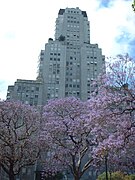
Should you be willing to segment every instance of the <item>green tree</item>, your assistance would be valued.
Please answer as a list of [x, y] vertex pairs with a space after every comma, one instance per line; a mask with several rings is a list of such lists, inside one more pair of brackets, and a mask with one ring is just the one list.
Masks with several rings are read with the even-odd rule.
[[[117, 172], [109, 173], [108, 171], [108, 174], [109, 180], [135, 180], [135, 174], [127, 175], [126, 175], [123, 173], [119, 171], [115, 171]], [[105, 172], [101, 174], [100, 174], [97, 179], [98, 180], [106, 180], [106, 173]]]
[[134, 0], [132, 4], [133, 11], [135, 12], [135, 0]]

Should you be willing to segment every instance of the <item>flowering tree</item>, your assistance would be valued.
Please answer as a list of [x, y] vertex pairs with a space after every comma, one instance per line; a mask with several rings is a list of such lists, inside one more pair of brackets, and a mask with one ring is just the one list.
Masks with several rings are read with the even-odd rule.
[[[97, 121], [101, 121], [97, 125], [102, 124], [102, 131], [104, 131], [104, 135], [106, 132], [106, 137], [95, 150], [98, 158], [107, 158], [112, 163], [117, 162], [120, 166], [120, 164], [124, 167], [130, 159], [130, 164], [134, 165], [134, 161], [135, 157], [134, 155], [135, 135], [135, 66], [134, 62], [128, 55], [122, 56], [123, 55], [118, 55], [113, 63], [108, 65], [108, 69], [107, 73], [102, 76], [95, 82], [98, 86], [98, 94], [94, 95], [89, 101], [89, 105], [93, 110], [91, 111], [96, 111], [97, 117]], [[118, 166], [112, 168], [118, 168]], [[132, 168], [130, 167], [127, 165], [128, 168]]]
[[37, 158], [39, 153], [38, 138], [37, 140], [38, 135], [39, 125], [39, 115], [37, 111], [33, 108], [28, 105], [25, 105], [19, 102], [5, 101], [0, 101], [0, 166], [9, 176], [9, 180], [13, 180], [15, 179], [15, 175], [19, 173], [22, 167], [24, 167], [28, 165], [33, 165]]
[[[73, 175], [75, 180], [79, 180], [89, 167], [92, 166], [93, 159], [92, 155], [94, 147], [98, 145], [98, 140], [94, 134], [93, 129], [95, 123], [88, 114], [89, 114], [87, 103], [71, 97], [72, 98], [68, 98], [56, 100], [51, 100], [44, 108], [44, 115], [43, 113], [44, 124], [42, 125], [43, 129], [42, 136], [42, 140], [50, 142], [50, 151], [48, 157], [49, 160], [51, 158], [49, 165], [45, 166], [45, 170], [46, 174], [50, 169], [51, 173], [56, 170], [56, 172], [65, 169], [69, 167], [71, 172]], [[51, 166], [53, 168], [51, 171]]]
[[[123, 56], [119, 55], [113, 64], [109, 64], [107, 68], [107, 73], [100, 77], [95, 83], [98, 88], [96, 91], [86, 103], [72, 97], [63, 99], [49, 101], [47, 105], [44, 108], [41, 138], [43, 142], [49, 142], [50, 149], [47, 155], [48, 163], [45, 167], [45, 173], [61, 171], [65, 168], [69, 167], [73, 175], [75, 180], [79, 180], [90, 166], [97, 165], [105, 159], [106, 167], [107, 172], [107, 161], [114, 162], [119, 162], [131, 159], [134, 157], [133, 151], [134, 147], [135, 127], [135, 112], [134, 114], [135, 106], [135, 69], [134, 62], [130, 59], [128, 55]], [[130, 146], [131, 151], [128, 150]], [[126, 159], [123, 159], [124, 155]], [[117, 154], [117, 156], [113, 155]]]

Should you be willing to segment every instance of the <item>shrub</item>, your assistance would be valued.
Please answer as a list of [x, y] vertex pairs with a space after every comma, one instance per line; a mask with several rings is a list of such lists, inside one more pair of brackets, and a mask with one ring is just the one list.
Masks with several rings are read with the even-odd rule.
[[[99, 175], [97, 180], [106, 180], [106, 173], [105, 172]], [[110, 174], [108, 172], [108, 176], [110, 179]]]
[[131, 174], [130, 176], [129, 174], [130, 180], [135, 180], [135, 174]]
[[[111, 174], [111, 180], [135, 180], [135, 174], [127, 175], [123, 175], [125, 174], [119, 171], [117, 171], [112, 173]], [[97, 180], [106, 180], [106, 173], [105, 172], [103, 173], [102, 174], [98, 176]], [[110, 180], [110, 174], [108, 171], [108, 176], [109, 180]]]

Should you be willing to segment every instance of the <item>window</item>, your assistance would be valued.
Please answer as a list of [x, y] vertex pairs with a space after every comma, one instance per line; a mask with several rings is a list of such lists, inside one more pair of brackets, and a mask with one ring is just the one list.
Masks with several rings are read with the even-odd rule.
[[56, 88], [56, 92], [58, 92], [58, 90], [60, 89]]
[[18, 91], [22, 90], [21, 89], [21, 86], [18, 86], [17, 92]]
[[31, 168], [27, 169], [27, 175], [31, 175], [31, 169], [29, 169]]
[[68, 92], [65, 92], [65, 96], [68, 96]]
[[35, 98], [38, 98], [38, 95], [35, 95]]

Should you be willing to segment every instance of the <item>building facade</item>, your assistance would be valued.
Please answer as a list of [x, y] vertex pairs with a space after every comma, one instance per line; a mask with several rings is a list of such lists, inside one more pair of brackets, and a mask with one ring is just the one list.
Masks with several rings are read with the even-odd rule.
[[105, 58], [102, 54], [102, 50], [98, 46], [98, 44], [90, 44], [90, 27], [86, 11], [82, 11], [78, 8], [67, 8], [65, 9], [60, 9], [56, 20], [55, 39], [49, 38], [47, 43], [45, 45], [45, 49], [40, 52], [39, 58], [38, 75], [36, 80], [17, 80], [13, 86], [8, 87], [7, 99], [11, 99], [20, 100], [31, 105], [42, 105], [46, 104], [49, 99], [62, 98], [72, 96], [85, 100], [89, 99], [90, 93], [94, 91], [94, 87], [92, 85], [93, 80], [101, 73], [105, 70], [103, 67], [105, 62]]
[[10, 99], [15, 100], [19, 100], [26, 104], [30, 104], [32, 106], [42, 105], [42, 82], [41, 82], [37, 80], [29, 80], [17, 79], [17, 80], [14, 84], [14, 86], [8, 86], [7, 94], [7, 98], [8, 100]]

